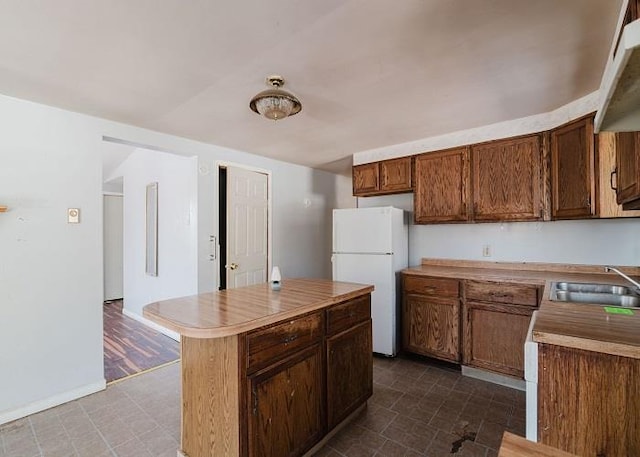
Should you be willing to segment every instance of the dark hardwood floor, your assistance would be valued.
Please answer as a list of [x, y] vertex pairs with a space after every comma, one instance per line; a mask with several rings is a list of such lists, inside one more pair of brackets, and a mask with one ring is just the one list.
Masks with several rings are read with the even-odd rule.
[[122, 300], [112, 300], [104, 303], [104, 368], [106, 381], [110, 382], [154, 368], [179, 359], [180, 355], [180, 347], [178, 342], [122, 314]]

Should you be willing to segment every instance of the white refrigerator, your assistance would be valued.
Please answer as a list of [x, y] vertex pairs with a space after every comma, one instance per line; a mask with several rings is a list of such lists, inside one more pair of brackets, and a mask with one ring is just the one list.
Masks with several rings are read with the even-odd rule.
[[395, 356], [399, 350], [400, 284], [400, 271], [408, 266], [408, 228], [404, 211], [393, 207], [378, 207], [374, 208], [338, 209], [333, 210], [333, 248], [332, 259], [333, 280], [375, 285], [371, 302], [372, 320], [373, 352], [389, 356]]

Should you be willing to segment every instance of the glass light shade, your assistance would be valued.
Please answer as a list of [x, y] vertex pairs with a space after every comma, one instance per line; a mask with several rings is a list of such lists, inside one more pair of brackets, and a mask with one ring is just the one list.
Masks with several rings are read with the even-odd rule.
[[250, 101], [250, 106], [253, 111], [271, 120], [278, 120], [296, 114], [301, 111], [301, 105], [298, 99], [290, 93], [280, 89], [269, 89], [258, 94]]

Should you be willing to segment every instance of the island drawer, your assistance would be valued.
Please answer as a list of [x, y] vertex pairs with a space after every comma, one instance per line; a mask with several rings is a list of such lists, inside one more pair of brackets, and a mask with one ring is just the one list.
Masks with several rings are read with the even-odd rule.
[[404, 275], [403, 281], [404, 291], [406, 293], [412, 294], [433, 295], [441, 296], [458, 297], [459, 293], [459, 281], [455, 279], [445, 278], [438, 278], [422, 276]]
[[370, 318], [371, 314], [370, 294], [350, 300], [332, 307], [327, 310], [327, 334], [334, 334], [352, 327], [357, 324]]
[[524, 305], [534, 307], [538, 305], [539, 291], [539, 287], [535, 285], [525, 284], [505, 283], [485, 281], [465, 281], [465, 296], [466, 300]]
[[320, 340], [323, 334], [323, 323], [321, 311], [308, 315], [294, 318], [273, 325], [269, 327], [250, 332], [247, 336], [248, 371], [253, 371], [266, 366], [272, 362], [289, 355]]

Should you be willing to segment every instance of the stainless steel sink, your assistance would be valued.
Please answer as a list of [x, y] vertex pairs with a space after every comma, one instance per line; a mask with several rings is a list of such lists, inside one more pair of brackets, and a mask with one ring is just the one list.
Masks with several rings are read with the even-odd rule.
[[605, 284], [574, 283], [568, 282], [554, 282], [552, 284], [550, 300], [556, 301], [595, 304], [625, 307], [640, 307], [640, 294], [629, 287]]
[[560, 291], [587, 293], [600, 293], [622, 295], [628, 294], [631, 292], [629, 288], [625, 286], [603, 284], [579, 283], [563, 282], [556, 282], [556, 289]]

